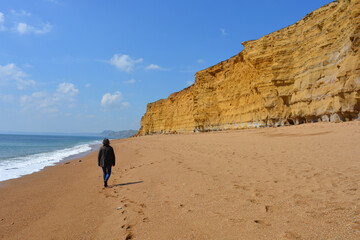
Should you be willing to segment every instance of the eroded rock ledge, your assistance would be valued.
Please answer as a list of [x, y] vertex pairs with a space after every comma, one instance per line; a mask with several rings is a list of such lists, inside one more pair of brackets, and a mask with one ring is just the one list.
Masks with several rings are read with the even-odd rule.
[[147, 110], [141, 121], [141, 127], [136, 135], [142, 135], [158, 133], [177, 133], [270, 126], [277, 126], [322, 121], [345, 121], [359, 119], [360, 97], [360, 0], [341, 0], [331, 3], [311, 13], [295, 24], [265, 36], [257, 40], [244, 42], [244, 50], [235, 56], [214, 66], [208, 68], [195, 74], [195, 84], [179, 92], [171, 94], [167, 99], [163, 99], [147, 105]]

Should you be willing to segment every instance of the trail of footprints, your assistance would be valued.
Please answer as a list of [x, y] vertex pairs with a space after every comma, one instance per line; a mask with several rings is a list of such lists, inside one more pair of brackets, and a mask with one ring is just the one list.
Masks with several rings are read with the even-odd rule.
[[[140, 204], [126, 198], [124, 198], [120, 201], [124, 204], [123, 206], [123, 210], [121, 211], [122, 219], [125, 223], [121, 227], [126, 235], [125, 239], [134, 239], [133, 229], [135, 224], [131, 224], [140, 222], [145, 223], [149, 221], [149, 218], [145, 214], [144, 209], [146, 209], [146, 205], [144, 203], [140, 203]], [[186, 165], [183, 161], [179, 160], [181, 157], [177, 158], [171, 158], [176, 161], [177, 165], [181, 166], [185, 170], [194, 173], [200, 174], [203, 176], [211, 176], [215, 182], [219, 180], [219, 176], [215, 175], [213, 176], [206, 172], [199, 170], [193, 168]], [[240, 184], [236, 181], [232, 181], [234, 190], [239, 190], [241, 191], [250, 192], [251, 186], [245, 186]], [[128, 169], [124, 169], [125, 172], [129, 171], [129, 170], [145, 166], [148, 166], [168, 160], [169, 159], [164, 159], [163, 161], [159, 161], [142, 164], [136, 166], [132, 166]], [[254, 224], [267, 227], [271, 226], [271, 224], [261, 219], [252, 220]], [[259, 204], [256, 198], [261, 198], [262, 194], [255, 190], [254, 195], [255, 199], [251, 198], [247, 200], [255, 204]], [[273, 211], [273, 207], [268, 205], [264, 205], [264, 211], [271, 214]], [[298, 237], [295, 233], [290, 232], [286, 232], [284, 238], [289, 238]], [[112, 193], [106, 194], [106, 197], [118, 197], [117, 191], [115, 189]], [[129, 212], [127, 211], [131, 211], [136, 214], [132, 216], [136, 219], [130, 219]], [[239, 219], [233, 218], [228, 219], [233, 222], [244, 221]], [[227, 174], [233, 175], [234, 173], [228, 170], [227, 169]], [[181, 203], [178, 207], [182, 208], [185, 206]], [[201, 194], [195, 194], [195, 196], [199, 196]], [[239, 178], [242, 176], [238, 176]], [[187, 210], [190, 212], [191, 210]], [[160, 184], [164, 185], [163, 183]]]
[[[126, 198], [123, 198], [120, 202], [123, 204], [121, 214], [122, 221], [125, 222], [121, 227], [122, 228], [124, 232], [126, 237], [124, 238], [127, 240], [133, 239], [134, 236], [133, 231], [134, 226], [140, 221], [144, 223], [149, 222], [149, 217], [145, 216], [144, 209], [146, 209], [146, 204], [144, 203], [138, 203], [134, 201], [130, 200]], [[129, 213], [130, 211], [135, 213], [135, 218], [133, 219], [130, 218], [130, 214]]]
[[[200, 170], [196, 170], [190, 167], [186, 166], [181, 160], [177, 160], [177, 164], [181, 166], [183, 169], [187, 171], [201, 174], [203, 176], [209, 176], [209, 174]], [[250, 192], [251, 191], [250, 186], [241, 185], [236, 181], [232, 181], [233, 187], [234, 190], [238, 190], [246, 192]], [[254, 218], [253, 223], [260, 226], [264, 226], [268, 227], [272, 225], [271, 224], [266, 222], [266, 221], [259, 219], [255, 219]], [[272, 213], [273, 211], [273, 207], [269, 205], [264, 205], [264, 209], [266, 213]], [[254, 189], [254, 194], [256, 198], [260, 198], [263, 196], [260, 190]], [[214, 181], [219, 181], [219, 177], [218, 175], [215, 175], [211, 176]], [[252, 198], [249, 198], [248, 201], [252, 203], [258, 203], [258, 201]], [[237, 219], [231, 218], [230, 221], [238, 221]], [[233, 173], [229, 171], [227, 171], [228, 174], [233, 175]], [[240, 174], [236, 177], [241, 178]], [[195, 194], [196, 197], [200, 194]]]
[[190, 167], [186, 166], [186, 164], [184, 164], [181, 160], [177, 160], [177, 164], [181, 166], [184, 170], [191, 172], [197, 173], [202, 175], [203, 176], [208, 176], [209, 174], [205, 172], [200, 170], [196, 170]]

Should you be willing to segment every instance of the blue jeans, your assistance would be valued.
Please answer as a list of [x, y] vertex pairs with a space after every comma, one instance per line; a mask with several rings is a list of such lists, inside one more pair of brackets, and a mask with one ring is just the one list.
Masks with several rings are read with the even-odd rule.
[[105, 166], [107, 167], [102, 167], [103, 171], [103, 177], [104, 181], [107, 181], [109, 178], [111, 174], [111, 168], [113, 167], [109, 166]]

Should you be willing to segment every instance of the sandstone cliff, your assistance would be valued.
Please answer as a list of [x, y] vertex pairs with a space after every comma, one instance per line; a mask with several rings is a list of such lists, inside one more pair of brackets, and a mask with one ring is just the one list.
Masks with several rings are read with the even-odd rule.
[[267, 126], [276, 126], [321, 121], [343, 121], [359, 119], [360, 100], [360, 0], [337, 0], [311, 13], [295, 24], [265, 36], [257, 40], [244, 42], [244, 50], [235, 56], [216, 65], [196, 73], [194, 85], [171, 95], [167, 98], [148, 104], [146, 112], [141, 121], [141, 127], [137, 135], [143, 135], [157, 133], [174, 133], [217, 130]]

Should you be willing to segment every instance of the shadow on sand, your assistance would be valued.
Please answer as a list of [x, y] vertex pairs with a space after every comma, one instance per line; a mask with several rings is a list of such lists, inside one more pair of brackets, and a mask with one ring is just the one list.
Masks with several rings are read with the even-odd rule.
[[130, 182], [126, 183], [116, 184], [109, 186], [108, 188], [118, 187], [121, 186], [125, 186], [135, 184], [143, 183], [145, 181], [140, 181], [136, 182]]

